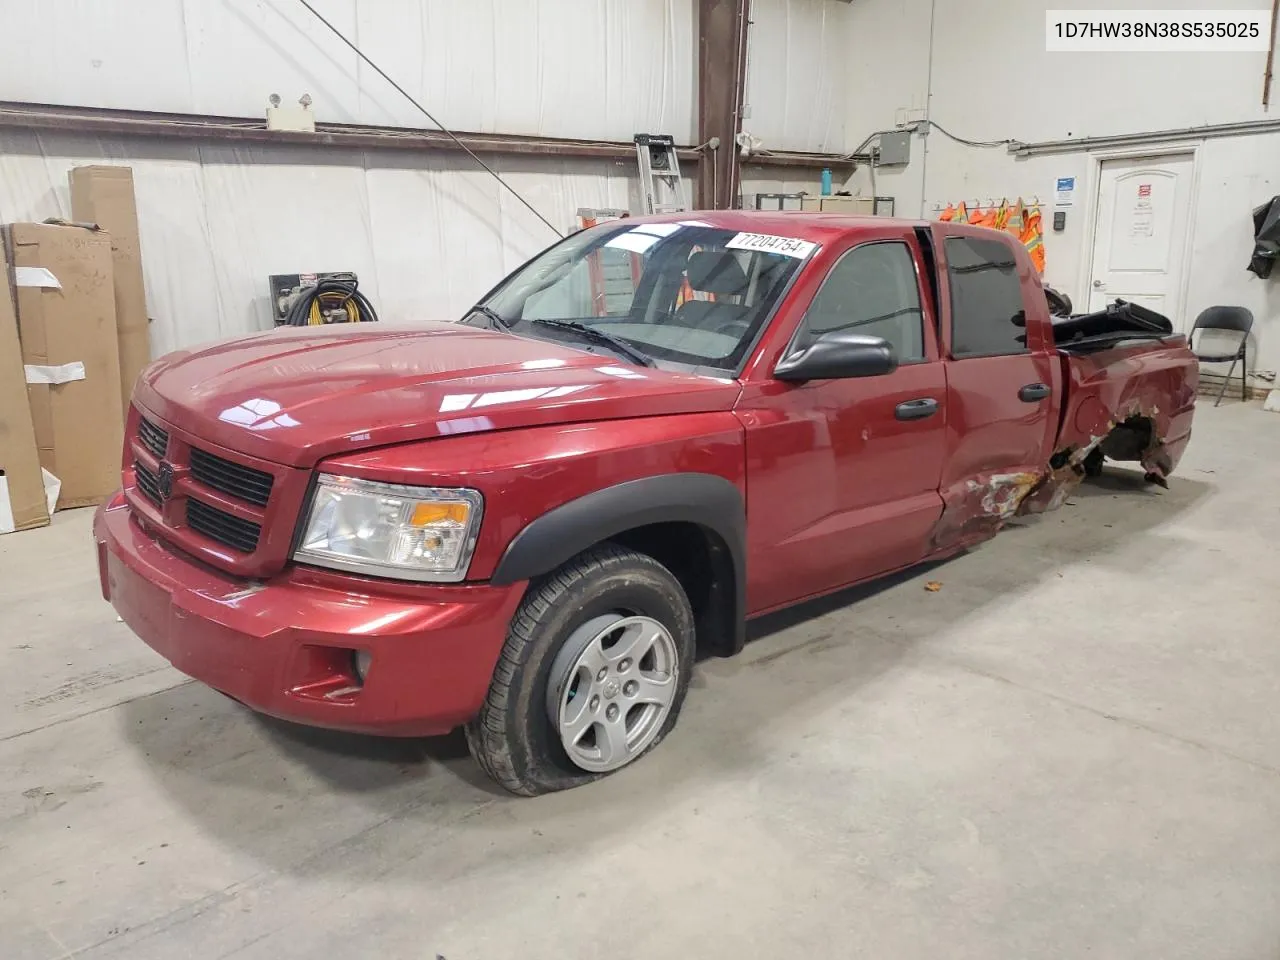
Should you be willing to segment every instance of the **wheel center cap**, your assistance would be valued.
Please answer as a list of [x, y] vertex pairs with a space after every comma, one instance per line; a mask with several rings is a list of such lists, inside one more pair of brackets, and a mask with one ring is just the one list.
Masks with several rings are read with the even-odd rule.
[[620, 687], [617, 681], [613, 680], [608, 680], [603, 687], [603, 694], [606, 699], [613, 699], [620, 693]]

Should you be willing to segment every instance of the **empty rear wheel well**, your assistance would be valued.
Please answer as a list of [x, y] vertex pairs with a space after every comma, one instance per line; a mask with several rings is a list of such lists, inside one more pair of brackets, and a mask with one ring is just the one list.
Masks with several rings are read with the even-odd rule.
[[668, 569], [680, 583], [688, 598], [694, 614], [698, 655], [726, 656], [734, 652], [736, 583], [732, 556], [726, 544], [714, 531], [694, 523], [677, 521], [657, 523], [631, 529], [609, 538], [613, 542], [652, 557]]
[[1150, 417], [1134, 415], [1117, 424], [1101, 442], [1098, 448], [1108, 458], [1115, 461], [1141, 461], [1156, 443], [1155, 423]]

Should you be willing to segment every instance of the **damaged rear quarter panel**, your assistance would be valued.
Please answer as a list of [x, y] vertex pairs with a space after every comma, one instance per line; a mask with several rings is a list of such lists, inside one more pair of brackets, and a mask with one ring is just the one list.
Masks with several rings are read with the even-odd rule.
[[1138, 418], [1151, 422], [1149, 441], [1139, 449], [1125, 451], [1122, 446], [1105, 450], [1111, 458], [1139, 461], [1148, 472], [1166, 478], [1177, 465], [1190, 435], [1198, 381], [1198, 363], [1182, 337], [1160, 342], [1142, 342], [1089, 355], [1063, 357], [1068, 404], [1054, 455], [1066, 453], [1071, 461], [1081, 460], [1098, 445], [1105, 444], [1116, 427]]
[[1061, 506], [1085, 477], [1085, 460], [1098, 448], [1110, 459], [1139, 462], [1151, 480], [1162, 481], [1174, 470], [1189, 440], [1198, 381], [1198, 363], [1181, 337], [1159, 342], [1144, 341], [1088, 355], [1061, 355], [1066, 404], [1054, 449], [1041, 471], [995, 472], [969, 477], [963, 485], [944, 492], [944, 510], [933, 535], [933, 546], [938, 552], [972, 544], [994, 535], [1011, 517], [1052, 511]]

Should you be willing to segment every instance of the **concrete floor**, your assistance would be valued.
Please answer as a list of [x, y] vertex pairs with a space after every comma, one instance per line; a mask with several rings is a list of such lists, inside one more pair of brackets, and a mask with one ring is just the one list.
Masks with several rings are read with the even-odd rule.
[[1280, 951], [1280, 593], [1276, 592], [1280, 417], [1236, 404], [1204, 407], [1197, 414], [1197, 435], [1169, 491], [1143, 486], [1136, 475], [1115, 469], [1058, 513], [1019, 523], [988, 545], [950, 563], [758, 625], [743, 657], [702, 664], [678, 731], [640, 766], [592, 787], [529, 802], [494, 793], [468, 761], [461, 741], [382, 741], [314, 731], [263, 719], [175, 672], [131, 635], [98, 596], [86, 510], [60, 514], [52, 527], [0, 540], [0, 958], [351, 957], [427, 958], [748, 957], [1275, 958]]

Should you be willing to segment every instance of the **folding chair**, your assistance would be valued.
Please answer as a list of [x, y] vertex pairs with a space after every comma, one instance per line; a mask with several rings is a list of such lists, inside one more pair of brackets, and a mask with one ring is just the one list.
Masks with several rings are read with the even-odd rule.
[[[1215, 401], [1215, 407], [1219, 405], [1237, 362], [1242, 362], [1242, 400], [1247, 399], [1247, 340], [1254, 320], [1252, 312], [1245, 307], [1220, 305], [1207, 308], [1196, 318], [1191, 335], [1191, 348], [1200, 361], [1215, 363], [1231, 361], [1231, 366], [1223, 380], [1222, 386]], [[1239, 332], [1240, 336], [1239, 342], [1234, 352], [1203, 353], [1196, 344], [1195, 333], [1199, 330], [1213, 330]], [[1202, 334], [1199, 341], [1205, 340]]]

